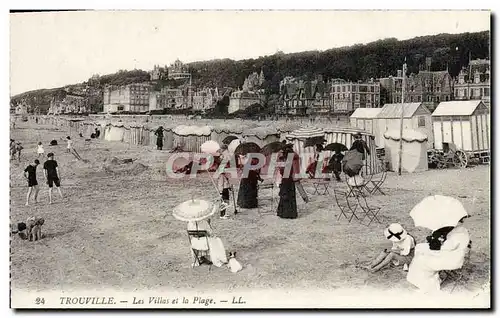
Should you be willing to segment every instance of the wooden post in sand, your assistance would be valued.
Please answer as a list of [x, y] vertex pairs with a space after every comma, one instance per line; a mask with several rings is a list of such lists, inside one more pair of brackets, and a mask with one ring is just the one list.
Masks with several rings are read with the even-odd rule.
[[405, 59], [405, 64], [404, 62], [403, 66], [402, 77], [403, 75], [402, 84], [402, 92], [401, 109], [400, 126], [400, 130], [399, 151], [399, 158], [398, 175], [402, 175], [402, 165], [403, 145], [403, 130], [404, 124], [403, 126], [404, 116], [404, 99], [405, 83], [406, 63], [406, 56]]

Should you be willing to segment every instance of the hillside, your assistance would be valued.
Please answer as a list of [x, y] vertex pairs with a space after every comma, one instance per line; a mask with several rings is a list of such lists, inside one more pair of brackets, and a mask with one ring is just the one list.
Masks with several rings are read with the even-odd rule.
[[[469, 55], [473, 58], [489, 58], [490, 31], [456, 34], [443, 34], [420, 37], [402, 41], [395, 39], [385, 39], [362, 45], [361, 44], [322, 51], [313, 51], [285, 54], [279, 52], [270, 56], [263, 56], [255, 59], [239, 60], [222, 59], [189, 63], [188, 67], [193, 75], [193, 84], [200, 87], [241, 87], [245, 79], [249, 74], [262, 69], [266, 80], [263, 86], [271, 94], [276, 94], [279, 89], [279, 82], [285, 76], [290, 76], [311, 78], [315, 75], [320, 74], [326, 79], [335, 78], [341, 78], [352, 81], [383, 77], [396, 74], [397, 70], [401, 68], [406, 56], [409, 72], [416, 73], [425, 62], [426, 57], [432, 57], [432, 70], [443, 70], [448, 68], [452, 76], [456, 76], [461, 68], [468, 64]], [[114, 74], [104, 75], [85, 83], [101, 91], [105, 84], [116, 85], [122, 85], [135, 82], [144, 82], [149, 80], [149, 74], [143, 70], [121, 71]], [[64, 88], [54, 88], [56, 89], [31, 91], [11, 97], [14, 102], [26, 97], [29, 104], [39, 105], [44, 110], [53, 96], [64, 93]], [[96, 108], [102, 99], [95, 99]]]

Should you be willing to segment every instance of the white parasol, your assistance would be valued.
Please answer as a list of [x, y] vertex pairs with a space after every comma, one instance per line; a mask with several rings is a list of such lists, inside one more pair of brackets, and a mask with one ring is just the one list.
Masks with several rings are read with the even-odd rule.
[[218, 152], [220, 148], [220, 146], [216, 141], [212, 140], [208, 140], [201, 145], [201, 152], [212, 155], [218, 155]]
[[438, 195], [434, 195], [425, 198], [411, 210], [410, 215], [414, 221], [416, 227], [424, 227], [434, 231], [441, 228], [449, 226], [455, 227], [462, 218], [468, 216], [468, 214], [461, 202], [453, 197]]
[[228, 152], [232, 154], [233, 154], [235, 150], [237, 147], [241, 142], [239, 139], [236, 139], [232, 141], [231, 142], [228, 146]]
[[173, 211], [173, 216], [177, 219], [181, 221], [194, 222], [200, 221], [209, 217], [215, 213], [219, 208], [218, 203], [206, 201], [206, 200], [193, 199], [184, 202], [175, 207]]

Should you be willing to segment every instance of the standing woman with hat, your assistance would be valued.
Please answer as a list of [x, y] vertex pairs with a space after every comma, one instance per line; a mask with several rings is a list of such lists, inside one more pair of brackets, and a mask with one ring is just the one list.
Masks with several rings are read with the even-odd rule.
[[163, 144], [163, 136], [164, 138], [163, 132], [164, 130], [162, 126], [160, 126], [155, 132], [156, 137], [157, 135], [157, 143], [156, 141], [157, 146], [157, 150], [162, 150]]

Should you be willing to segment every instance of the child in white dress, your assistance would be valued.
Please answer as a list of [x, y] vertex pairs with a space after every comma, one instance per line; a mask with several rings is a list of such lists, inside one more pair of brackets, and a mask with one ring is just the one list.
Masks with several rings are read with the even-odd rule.
[[42, 143], [43, 142], [39, 142], [38, 144], [37, 151], [38, 157], [42, 156], [43, 158], [44, 153], [44, 149]]
[[393, 243], [391, 250], [385, 249], [365, 268], [372, 272], [375, 272], [383, 268], [393, 262], [394, 265], [397, 266], [403, 263], [403, 268], [406, 272], [413, 257], [415, 248], [415, 241], [413, 237], [407, 233], [405, 229], [398, 223], [394, 223], [384, 230], [385, 237]]
[[72, 141], [70, 137], [71, 136], [67, 136], [67, 151], [68, 153], [71, 152], [72, 148]]

